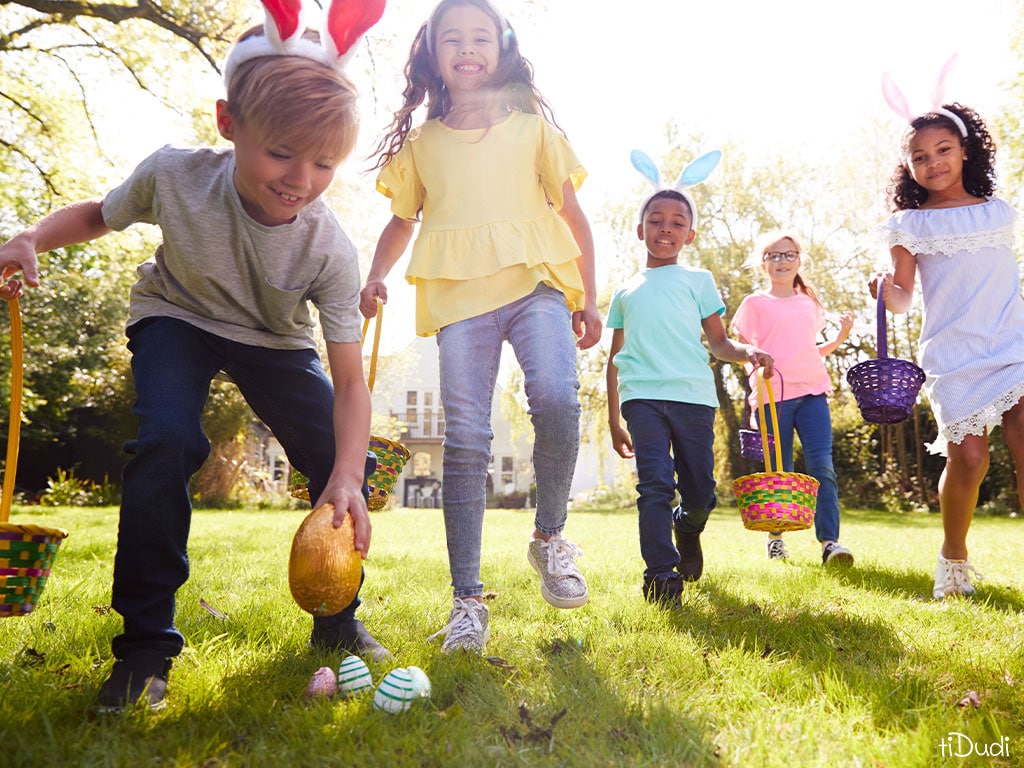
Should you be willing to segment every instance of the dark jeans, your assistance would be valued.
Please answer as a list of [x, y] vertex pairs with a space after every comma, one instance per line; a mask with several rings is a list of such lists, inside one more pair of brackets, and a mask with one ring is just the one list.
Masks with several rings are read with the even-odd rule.
[[[837, 480], [832, 458], [832, 429], [830, 411], [826, 394], [805, 396], [784, 400], [777, 404], [777, 412], [779, 423], [779, 444], [784, 472], [794, 472], [794, 430], [799, 437], [808, 474], [819, 481], [814, 522], [817, 541], [838, 541], [840, 525]], [[770, 417], [766, 426], [769, 433], [773, 432]]]
[[[638, 399], [625, 401], [621, 407], [633, 445], [639, 482], [637, 486], [641, 554], [646, 564], [645, 579], [669, 573], [680, 561], [673, 539], [673, 525], [688, 533], [702, 533], [711, 510], [716, 506], [713, 447], [714, 407], [681, 402]], [[679, 507], [673, 508], [676, 491], [680, 499]]]
[[[124, 619], [124, 632], [113, 639], [113, 655], [119, 659], [137, 649], [158, 650], [170, 657], [180, 653], [185, 639], [174, 627], [175, 593], [190, 575], [187, 548], [191, 517], [189, 482], [211, 451], [201, 420], [213, 377], [221, 370], [231, 377], [253, 410], [279, 440], [293, 466], [308, 477], [310, 497], [314, 502], [324, 489], [334, 463], [333, 388], [315, 350], [277, 350], [234, 343], [172, 318], [155, 318], [132, 325], [128, 332], [136, 396], [133, 412], [138, 420], [138, 436], [124, 445], [131, 457], [124, 470], [117, 550], [114, 563], [112, 606]], [[375, 467], [376, 457], [368, 451], [365, 471], [368, 477]], [[358, 595], [341, 613], [353, 615], [359, 603]]]

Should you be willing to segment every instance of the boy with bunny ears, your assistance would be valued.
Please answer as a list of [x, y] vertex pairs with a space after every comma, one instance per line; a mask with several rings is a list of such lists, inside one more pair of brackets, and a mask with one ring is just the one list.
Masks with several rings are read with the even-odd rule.
[[[127, 328], [136, 396], [137, 438], [127, 444], [111, 606], [124, 618], [124, 631], [113, 639], [114, 666], [98, 697], [101, 711], [115, 711], [139, 702], [153, 708], [162, 706], [172, 658], [180, 654], [185, 640], [174, 624], [175, 592], [189, 577], [187, 547], [191, 510], [188, 482], [210, 452], [200, 421], [212, 378], [222, 370], [231, 377], [254, 410], [280, 440], [292, 465], [310, 478], [311, 500], [334, 505], [336, 527], [351, 514], [357, 549], [365, 556], [371, 540], [365, 480], [376, 464], [368, 451], [370, 400], [362, 369], [359, 299], [360, 279], [355, 249], [320, 196], [357, 140], [357, 93], [339, 63], [382, 12], [384, 4], [349, 0], [332, 4], [324, 43], [281, 6], [277, 17], [241, 36], [224, 66], [228, 98], [217, 102], [217, 127], [234, 148], [158, 149], [106, 196], [61, 208], [19, 234], [0, 249], [0, 269], [5, 277], [20, 270], [29, 286], [38, 285], [36, 254], [93, 239], [140, 221], [160, 226], [164, 242], [141, 268], [132, 290]], [[337, 615], [314, 618], [311, 644], [384, 658], [390, 655], [354, 616], [359, 597]], [[318, 354], [310, 303], [318, 309], [332, 375], [327, 377]]]
[[[702, 332], [717, 359], [764, 367], [764, 375], [771, 377], [773, 358], [754, 346], [729, 339], [721, 317], [726, 310], [710, 272], [679, 265], [680, 250], [694, 241], [698, 211], [685, 188], [703, 180], [716, 166], [721, 154], [716, 151], [700, 157], [684, 169], [673, 188], [661, 184], [660, 174], [646, 154], [633, 152], [633, 164], [656, 188], [641, 204], [637, 236], [647, 246], [646, 268], [613, 293], [606, 326], [614, 330], [607, 368], [608, 418], [613, 447], [621, 457], [636, 459], [640, 546], [645, 565], [642, 594], [649, 602], [677, 608], [684, 582], [697, 580], [703, 573], [703, 555], [699, 537], [716, 502], [713, 462], [714, 418], [718, 400]], [[620, 411], [626, 422], [626, 429], [620, 423]], [[677, 491], [680, 503], [673, 507]]]

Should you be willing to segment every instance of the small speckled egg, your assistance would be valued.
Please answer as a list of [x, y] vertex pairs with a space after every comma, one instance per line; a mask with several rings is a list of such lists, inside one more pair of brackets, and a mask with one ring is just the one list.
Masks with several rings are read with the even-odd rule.
[[425, 698], [429, 698], [432, 690], [431, 683], [425, 672], [417, 666], [411, 666], [406, 669], [411, 678], [413, 689], [414, 697]]
[[372, 676], [365, 662], [357, 656], [351, 655], [343, 660], [338, 670], [337, 679], [339, 692], [345, 696], [354, 696], [373, 688]]
[[304, 693], [307, 698], [332, 697], [338, 692], [338, 684], [337, 677], [333, 669], [329, 667], [320, 667], [313, 675]]
[[381, 681], [374, 695], [374, 708], [393, 714], [401, 713], [409, 709], [411, 702], [416, 696], [413, 689], [413, 682], [408, 670], [404, 668], [398, 668], [388, 673]]

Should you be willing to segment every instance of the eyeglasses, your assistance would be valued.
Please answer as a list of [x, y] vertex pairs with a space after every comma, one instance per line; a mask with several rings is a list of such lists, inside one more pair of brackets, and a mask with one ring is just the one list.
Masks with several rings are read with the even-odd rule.
[[769, 261], [777, 263], [784, 260], [787, 262], [792, 262], [798, 259], [800, 255], [798, 251], [787, 251], [783, 252], [777, 251], [771, 251], [764, 255], [763, 261]]

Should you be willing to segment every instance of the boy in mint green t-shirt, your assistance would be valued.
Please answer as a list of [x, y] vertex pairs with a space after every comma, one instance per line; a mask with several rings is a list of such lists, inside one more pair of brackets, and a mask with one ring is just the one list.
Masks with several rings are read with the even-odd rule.
[[[667, 189], [654, 193], [642, 208], [637, 234], [647, 247], [646, 268], [614, 292], [606, 326], [614, 330], [607, 368], [609, 427], [614, 450], [622, 457], [636, 459], [640, 545], [645, 564], [643, 592], [648, 602], [678, 605], [683, 582], [698, 580], [704, 568], [700, 537], [710, 512], [717, 503], [713, 470], [714, 410], [719, 404], [704, 337], [712, 354], [720, 360], [764, 366], [766, 378], [772, 375], [773, 358], [759, 348], [730, 339], [721, 318], [725, 309], [710, 271], [679, 265], [679, 252], [695, 238], [693, 199], [681, 191]], [[673, 506], [677, 490], [680, 502]]]

